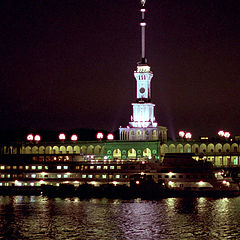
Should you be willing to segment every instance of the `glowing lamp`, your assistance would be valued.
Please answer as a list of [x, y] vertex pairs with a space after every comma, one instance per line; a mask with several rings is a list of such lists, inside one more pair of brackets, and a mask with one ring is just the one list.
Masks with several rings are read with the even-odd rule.
[[114, 135], [110, 133], [107, 135], [107, 140], [114, 140]]
[[136, 184], [139, 185], [140, 183], [140, 181], [136, 181]]
[[141, 22], [140, 25], [141, 27], [145, 27], [146, 26], [146, 22]]
[[183, 131], [179, 131], [179, 135], [182, 139], [185, 135], [185, 132]]
[[141, 12], [145, 12], [147, 10], [145, 9], [141, 9]]
[[228, 183], [227, 182], [226, 180], [222, 180], [224, 181], [222, 182], [224, 185]]
[[58, 137], [60, 141], [61, 140], [62, 141], [66, 139], [66, 135], [64, 133], [60, 133]]
[[34, 140], [38, 142], [41, 140], [41, 136], [37, 134], [36, 136], [35, 134]]
[[71, 137], [71, 141], [77, 141], [78, 140], [78, 136], [75, 134], [74, 133]]
[[186, 140], [187, 139], [191, 139], [192, 138], [192, 134], [189, 132], [188, 131], [185, 135]]
[[168, 182], [169, 186], [173, 187], [174, 183], [173, 181], [170, 181]]
[[33, 134], [28, 134], [27, 137], [27, 141], [33, 141], [34, 139], [34, 138]]
[[44, 180], [40, 180], [40, 184], [44, 184]]
[[96, 136], [96, 138], [100, 140], [103, 139], [104, 136], [102, 132], [98, 132]]
[[201, 179], [201, 181], [199, 181], [199, 185], [201, 186], [205, 184], [204, 183]]
[[218, 133], [219, 136], [223, 137], [225, 134], [223, 130], [219, 130]]
[[225, 138], [229, 138], [230, 136], [230, 132], [225, 132], [224, 135]]

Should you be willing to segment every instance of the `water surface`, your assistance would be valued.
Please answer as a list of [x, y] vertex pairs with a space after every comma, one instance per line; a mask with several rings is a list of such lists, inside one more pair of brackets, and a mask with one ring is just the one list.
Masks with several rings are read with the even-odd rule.
[[53, 239], [67, 239], [71, 240], [80, 239], [132, 239], [136, 240], [157, 239], [202, 239], [240, 239], [240, 197], [232, 198], [221, 198], [217, 199], [207, 198], [168, 198], [156, 201], [143, 200], [139, 199], [131, 200], [117, 200], [100, 199], [80, 200], [79, 198], [65, 199], [56, 198], [51, 200], [46, 197], [36, 196], [0, 196], [0, 239], [30, 239], [28, 240], [42, 239], [46, 240]]

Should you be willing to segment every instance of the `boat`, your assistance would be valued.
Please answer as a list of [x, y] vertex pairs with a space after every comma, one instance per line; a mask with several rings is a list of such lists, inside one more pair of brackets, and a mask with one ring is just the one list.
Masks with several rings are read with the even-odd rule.
[[208, 194], [223, 195], [235, 195], [239, 194], [239, 185], [232, 180], [231, 176], [226, 176], [223, 171], [215, 171], [210, 162], [194, 160], [193, 155], [183, 154], [166, 154], [162, 162], [154, 159], [110, 160], [92, 155], [66, 154], [60, 155], [34, 154], [22, 155], [2, 155], [0, 161], [0, 194], [16, 193], [31, 194], [41, 193], [51, 196], [72, 196], [76, 195], [82, 197], [94, 196], [99, 197], [108, 196], [121, 197], [122, 194], [125, 197], [157, 197], [190, 194], [204, 195]]
[[[147, 181], [149, 183], [150, 179], [154, 183], [152, 188], [156, 188], [156, 183], [161, 186], [160, 190], [159, 195], [178, 196], [186, 196], [190, 195], [201, 196], [236, 196], [240, 194], [239, 187], [239, 183], [235, 182], [230, 175], [227, 175], [223, 170], [219, 171], [214, 169], [212, 163], [207, 161], [200, 160], [198, 161], [194, 160], [194, 154], [166, 154], [161, 164], [150, 163], [148, 169], [145, 173], [131, 176], [131, 183], [132, 187], [140, 187], [141, 185], [145, 186]], [[159, 185], [158, 190], [159, 191]]]

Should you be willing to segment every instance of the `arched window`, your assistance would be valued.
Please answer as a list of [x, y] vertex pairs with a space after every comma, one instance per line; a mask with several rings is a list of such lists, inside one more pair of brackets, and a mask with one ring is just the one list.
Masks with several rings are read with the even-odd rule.
[[128, 158], [130, 158], [135, 159], [136, 157], [136, 150], [132, 148], [128, 150]]

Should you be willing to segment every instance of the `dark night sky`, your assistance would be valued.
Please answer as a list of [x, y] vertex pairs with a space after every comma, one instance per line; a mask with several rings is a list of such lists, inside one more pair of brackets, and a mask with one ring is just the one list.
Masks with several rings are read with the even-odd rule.
[[[56, 0], [12, 1], [0, 1], [0, 129], [22, 128], [37, 129], [101, 128], [111, 131], [115, 130], [120, 126], [126, 126], [129, 121], [132, 110], [131, 103], [135, 101], [135, 81], [133, 73], [140, 58], [140, 26], [139, 0]], [[240, 103], [239, 99], [240, 79], [240, 0], [148, 0], [146, 5], [147, 9], [147, 58], [154, 74], [152, 81], [152, 100], [156, 104], [155, 111], [156, 118], [159, 124], [168, 127], [170, 138], [181, 129], [190, 130], [195, 137], [202, 135], [214, 136], [219, 128], [231, 131], [233, 135], [240, 135]]]

